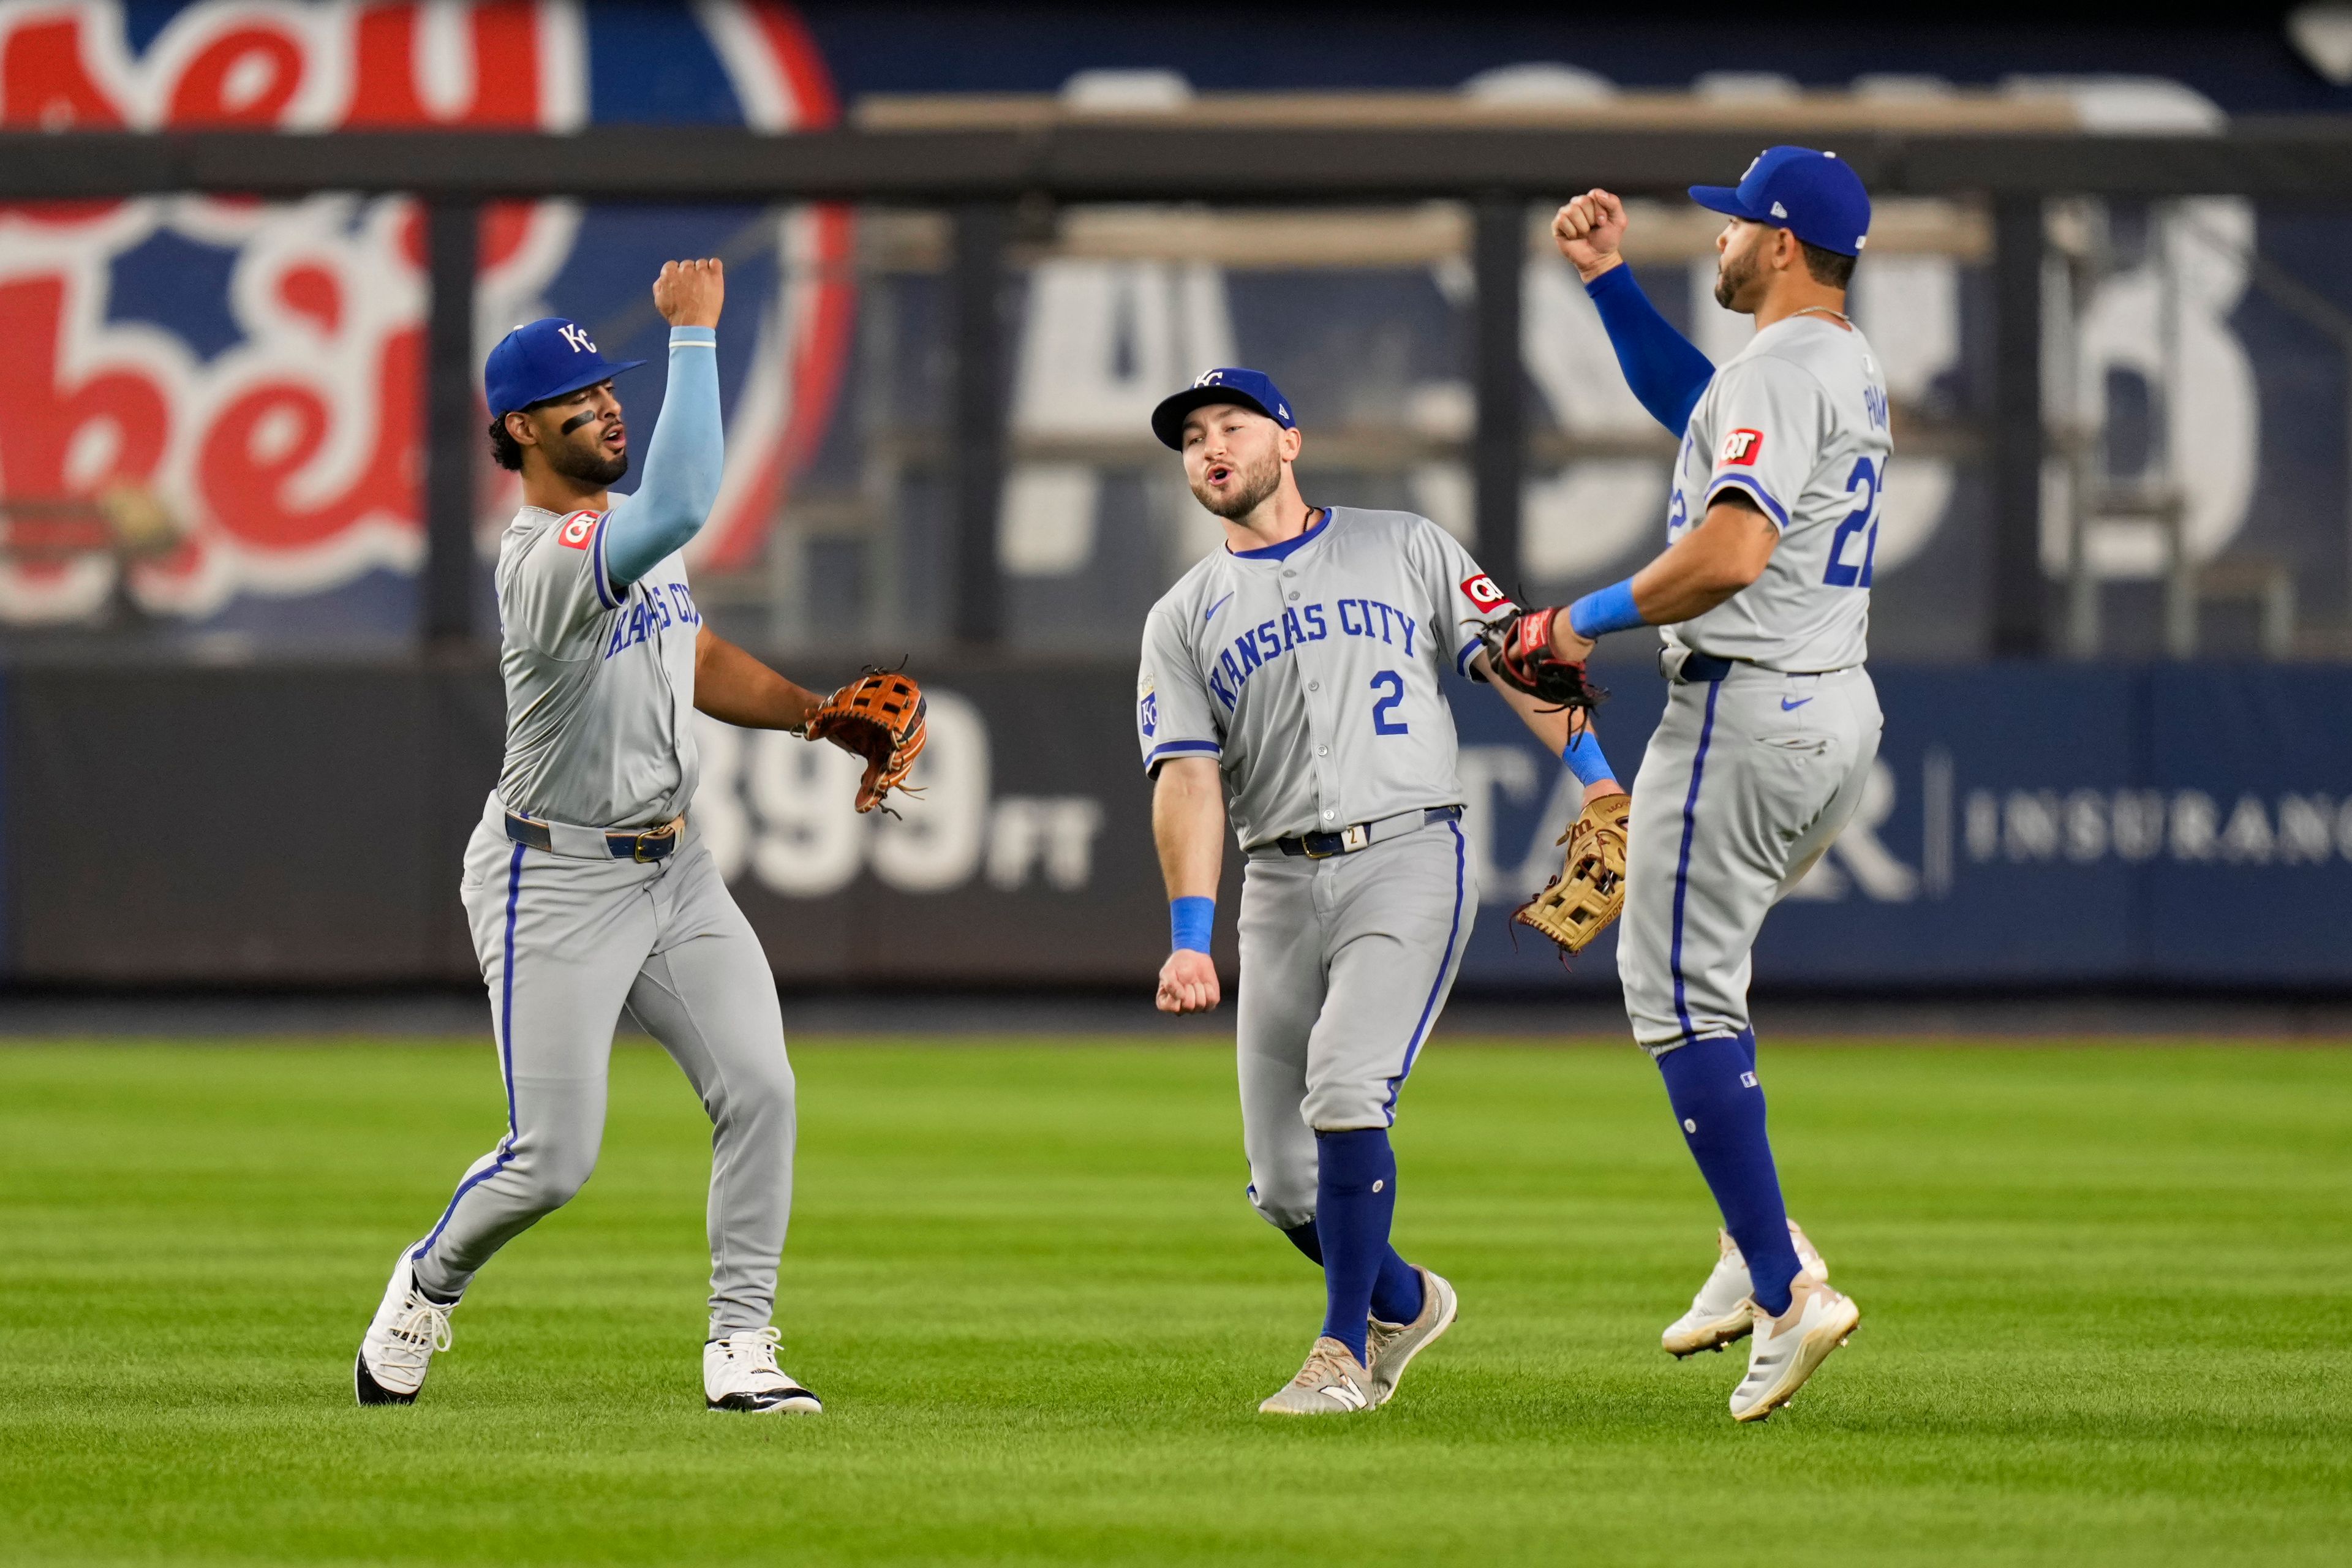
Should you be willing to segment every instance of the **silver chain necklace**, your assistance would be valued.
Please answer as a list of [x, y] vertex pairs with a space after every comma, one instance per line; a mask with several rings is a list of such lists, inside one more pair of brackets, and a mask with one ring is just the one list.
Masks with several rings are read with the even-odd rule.
[[1826, 307], [1803, 307], [1790, 313], [1793, 315], [1811, 313], [1816, 313], [1834, 317], [1851, 330], [1856, 330], [1850, 317], [1843, 312]]

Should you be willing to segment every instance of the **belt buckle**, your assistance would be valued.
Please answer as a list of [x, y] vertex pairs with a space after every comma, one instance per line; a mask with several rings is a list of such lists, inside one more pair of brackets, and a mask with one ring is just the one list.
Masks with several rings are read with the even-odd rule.
[[[677, 823], [674, 820], [658, 828], [640, 833], [635, 837], [633, 859], [639, 864], [654, 863], [667, 857], [670, 851], [669, 846], [677, 832]], [[658, 847], [659, 853], [648, 852]]]

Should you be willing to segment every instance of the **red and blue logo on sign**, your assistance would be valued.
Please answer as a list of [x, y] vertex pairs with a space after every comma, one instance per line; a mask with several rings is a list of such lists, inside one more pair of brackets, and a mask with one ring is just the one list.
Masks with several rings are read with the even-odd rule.
[[[0, 206], [0, 339], [11, 346], [10, 375], [0, 379], [0, 471], [10, 505], [36, 516], [135, 504], [167, 520], [177, 544], [125, 568], [111, 552], [17, 552], [0, 563], [0, 619], [76, 619], [105, 605], [122, 570], [130, 597], [152, 613], [202, 618], [239, 597], [348, 590], [401, 626], [410, 614], [403, 576], [422, 562], [420, 382], [425, 295], [419, 216], [413, 200], [329, 195], [285, 204], [184, 197]], [[838, 109], [824, 61], [793, 11], [762, 0], [717, 0], [689, 7], [535, 0], [272, 5], [203, 0], [175, 8], [72, 0], [0, 7], [0, 127], [152, 130], [224, 125], [322, 132], [346, 128], [540, 128], [714, 120], [779, 131], [831, 124]], [[827, 422], [849, 342], [851, 216], [835, 207], [620, 209], [552, 201], [492, 205], [480, 235], [483, 351], [511, 323], [553, 313], [577, 321], [615, 357], [663, 358], [662, 325], [643, 305], [661, 259], [725, 253], [730, 257], [722, 392], [729, 413], [727, 483], [690, 558], [716, 569], [753, 560], [793, 476]], [[649, 432], [661, 385], [654, 371], [624, 390], [633, 426]], [[519, 501], [514, 480], [502, 478], [483, 521], [500, 521]]]

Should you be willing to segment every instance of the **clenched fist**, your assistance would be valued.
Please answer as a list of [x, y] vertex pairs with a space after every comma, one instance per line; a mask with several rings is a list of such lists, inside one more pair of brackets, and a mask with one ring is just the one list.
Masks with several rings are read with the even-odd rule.
[[1608, 192], [1596, 188], [1575, 197], [1559, 209], [1552, 225], [1552, 234], [1562, 255], [1574, 265], [1587, 284], [1623, 261], [1618, 251], [1629, 224], [1622, 199]]
[[665, 262], [652, 289], [657, 310], [671, 326], [716, 327], [721, 311], [724, 294], [723, 263], [716, 258]]

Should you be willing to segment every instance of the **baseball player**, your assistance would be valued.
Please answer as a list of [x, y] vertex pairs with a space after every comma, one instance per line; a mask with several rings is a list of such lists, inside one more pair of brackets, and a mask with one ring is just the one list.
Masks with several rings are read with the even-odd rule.
[[[1455, 978], [1479, 897], [1462, 837], [1455, 731], [1441, 680], [1485, 669], [1480, 628], [1509, 602], [1459, 544], [1430, 521], [1409, 513], [1308, 506], [1293, 470], [1304, 441], [1286, 399], [1263, 373], [1216, 369], [1156, 407], [1153, 433], [1181, 453], [1192, 493], [1223, 521], [1227, 542], [1187, 573], [1150, 613], [1142, 641], [1137, 722], [1144, 765], [1155, 781], [1153, 826], [1171, 901], [1172, 951], [1159, 976], [1157, 1005], [1171, 1013], [1207, 1011], [1221, 1000], [1209, 940], [1227, 823], [1244, 853], [1237, 1056], [1251, 1204], [1326, 1273], [1327, 1318], [1301, 1372], [1259, 1407], [1276, 1415], [1343, 1414], [1378, 1406], [1391, 1396], [1408, 1363], [1453, 1323], [1457, 1298], [1445, 1279], [1403, 1260], [1389, 1244], [1398, 1172], [1388, 1137], [1399, 1093]], [[1505, 689], [1531, 730], [1581, 770], [1593, 797], [1618, 794], [1588, 730], [1571, 738], [1569, 714]]]
[[609, 1053], [624, 1006], [664, 1046], [694, 1084], [715, 1127], [708, 1226], [713, 1267], [703, 1382], [709, 1409], [816, 1413], [820, 1400], [779, 1367], [771, 1310], [792, 1197], [796, 1107], [775, 986], [761, 947], [686, 816], [699, 777], [693, 711], [742, 726], [806, 731], [820, 700], [712, 634], [698, 613], [680, 552], [698, 531], [719, 489], [723, 456], [715, 332], [724, 297], [719, 260], [666, 263], [653, 294], [669, 326], [667, 392], [635, 494], [608, 495], [629, 464], [628, 435], [612, 378], [643, 362], [608, 363], [579, 324], [549, 318], [515, 329], [491, 351], [484, 375], [494, 457], [521, 476], [524, 503], [501, 539], [496, 574], [509, 721], [504, 765], [466, 854], [461, 888], [492, 1009], [508, 1115], [504, 1137], [467, 1171], [431, 1229], [401, 1252], [354, 1364], [362, 1405], [413, 1403], [467, 1285], [501, 1246], [572, 1196], [594, 1168], [604, 1121]]
[[1616, 196], [1595, 189], [1559, 209], [1553, 233], [1598, 306], [1633, 391], [1681, 440], [1668, 510], [1668, 549], [1635, 574], [1565, 607], [1520, 614], [1498, 677], [1517, 679], [1549, 660], [1580, 667], [1602, 635], [1657, 625], [1671, 699], [1643, 759], [1633, 797], [1619, 965], [1633, 1035], [1660, 1066], [1675, 1114], [1725, 1219], [1717, 1271], [1664, 1341], [1679, 1354], [1753, 1334], [1748, 1371], [1728, 1401], [1737, 1420], [1760, 1420], [1790, 1397], [1860, 1320], [1782, 1207], [1747, 1004], [1752, 943], [1768, 911], [1816, 862], [1857, 806], [1879, 745], [1882, 714], [1864, 665], [1874, 540], [1890, 445], [1886, 386], [1868, 343], [1844, 312], [1846, 285], [1867, 233], [1871, 208], [1860, 178], [1832, 153], [1781, 145], [1756, 158], [1736, 187], [1693, 186], [1692, 198], [1729, 219], [1718, 240], [1717, 301], [1757, 319], [1755, 339], [1718, 370], [1648, 305], [1620, 257], [1627, 216]]

